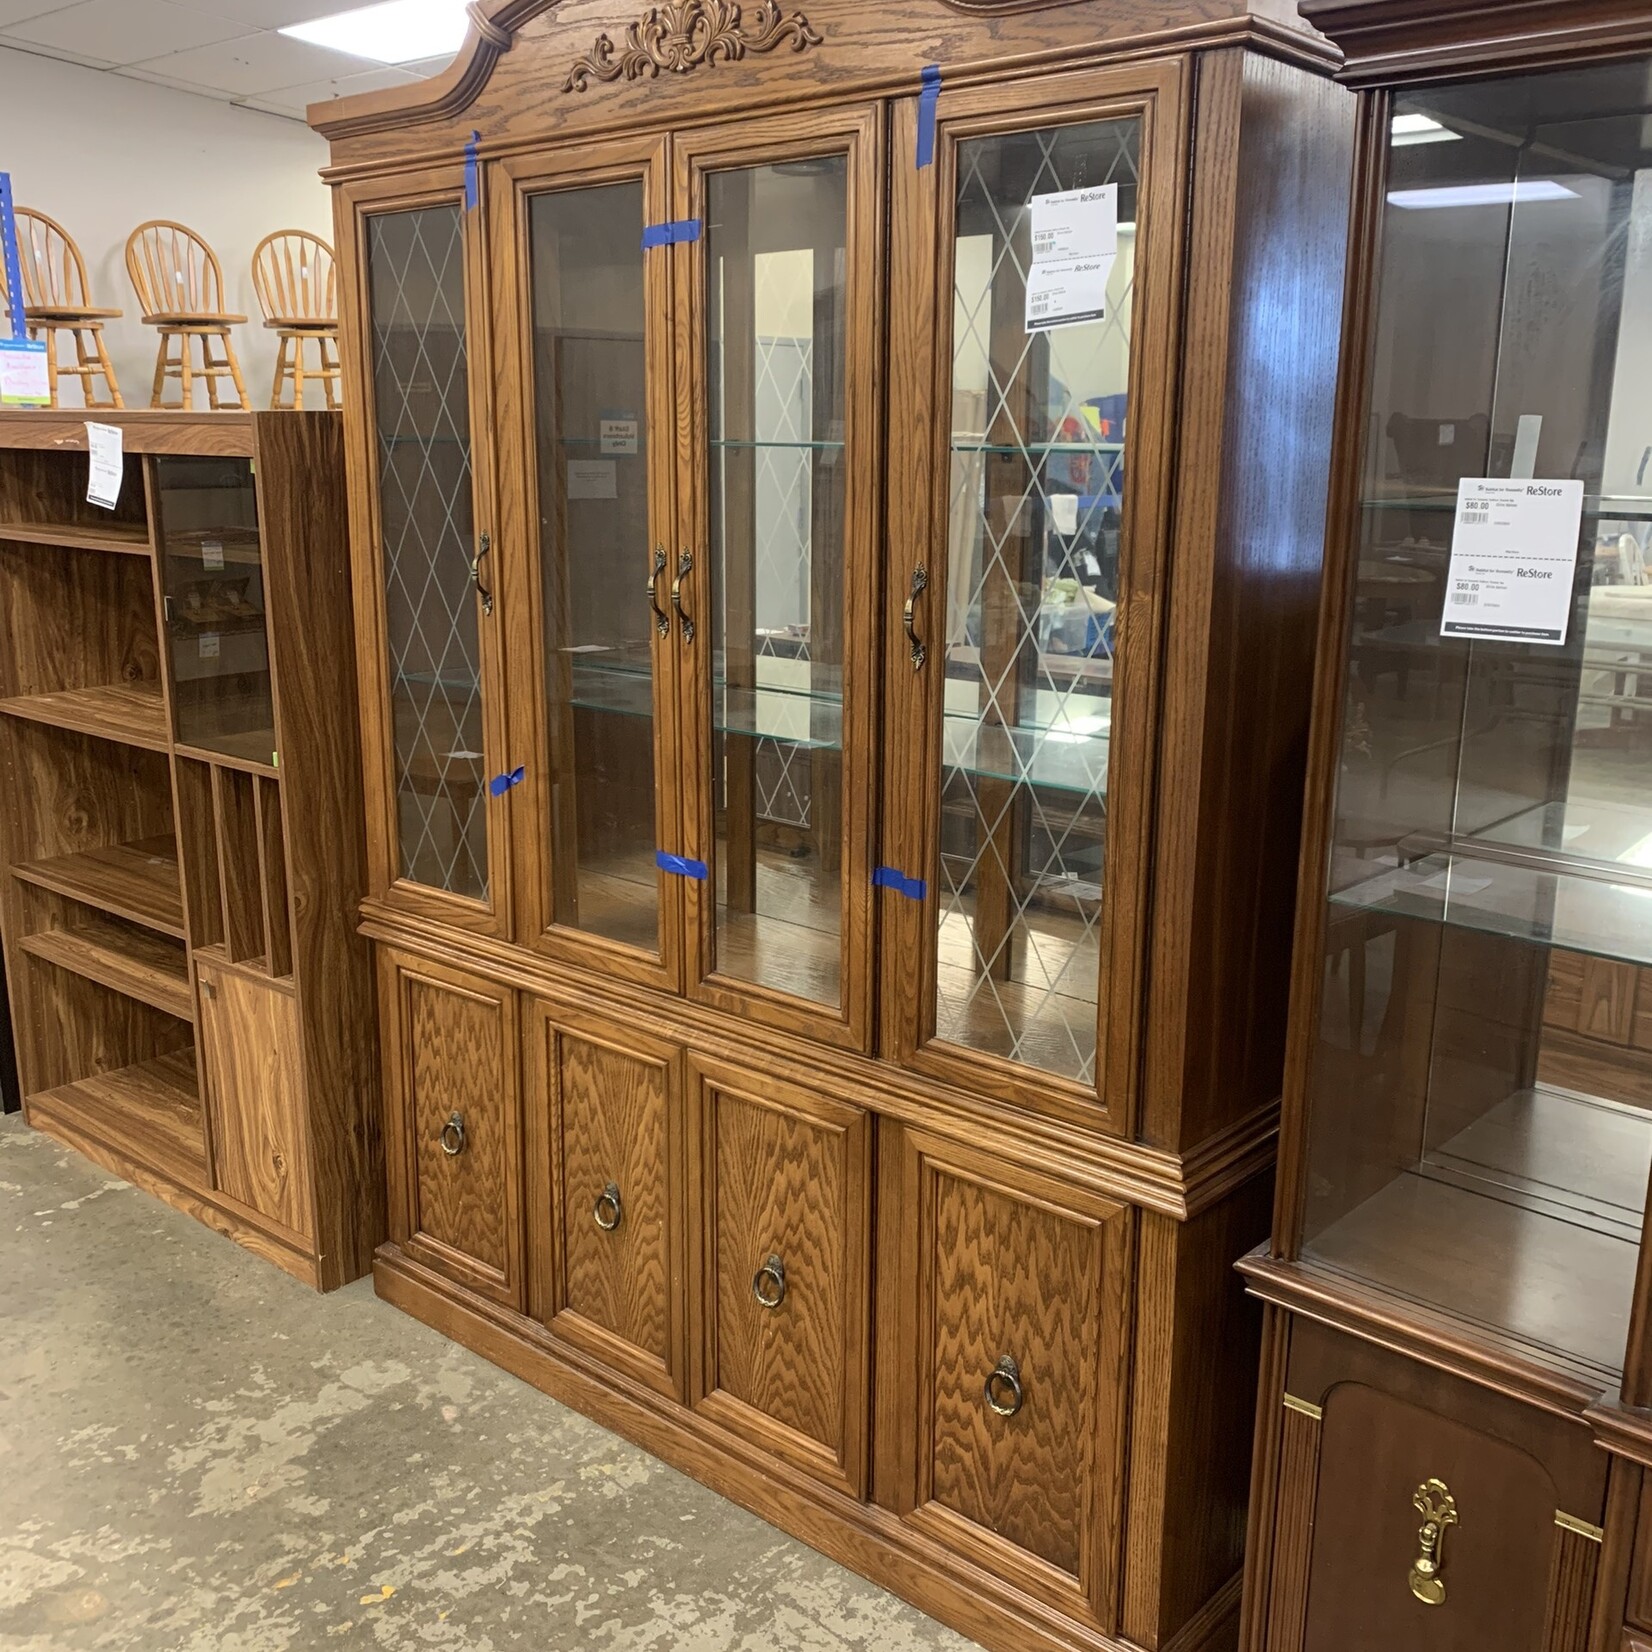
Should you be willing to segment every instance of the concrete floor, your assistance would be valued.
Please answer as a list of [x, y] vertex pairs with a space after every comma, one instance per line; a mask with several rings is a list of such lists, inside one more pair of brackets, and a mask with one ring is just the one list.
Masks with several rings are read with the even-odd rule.
[[0, 1648], [10, 1652], [298, 1652], [336, 1647], [605, 1652], [968, 1652], [970, 1643], [376, 1299], [366, 1281], [324, 1298], [10, 1118], [0, 1120]]

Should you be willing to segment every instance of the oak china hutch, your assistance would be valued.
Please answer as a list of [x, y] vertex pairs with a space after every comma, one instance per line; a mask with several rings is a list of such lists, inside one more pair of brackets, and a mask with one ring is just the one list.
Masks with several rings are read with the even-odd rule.
[[336, 188], [372, 891], [363, 918], [379, 957], [392, 1238], [375, 1268], [380, 1294], [995, 1648], [1225, 1648], [1236, 1630], [1260, 1318], [1231, 1268], [1267, 1231], [1326, 486], [1355, 98], [1332, 80], [1336, 56], [1284, 0], [677, 0], [482, 0], [455, 65], [428, 84], [317, 106]]
[[1652, 1329], [1645, 1217], [1652, 1152], [1652, 5], [1562, 0], [1310, 0], [1303, 9], [1342, 49], [1362, 106], [1274, 1237], [1244, 1268], [1267, 1305], [1242, 1645], [1246, 1652], [1625, 1652], [1652, 1646]]

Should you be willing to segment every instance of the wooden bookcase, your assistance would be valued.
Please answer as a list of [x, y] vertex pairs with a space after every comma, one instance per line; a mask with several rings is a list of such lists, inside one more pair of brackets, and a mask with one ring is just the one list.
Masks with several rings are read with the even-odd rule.
[[365, 879], [340, 420], [334, 414], [110, 415], [123, 431], [124, 481], [114, 510], [90, 504], [84, 419], [44, 412], [0, 416], [0, 917], [27, 1121], [324, 1290], [361, 1275], [383, 1230], [383, 1193], [369, 959], [352, 920]]

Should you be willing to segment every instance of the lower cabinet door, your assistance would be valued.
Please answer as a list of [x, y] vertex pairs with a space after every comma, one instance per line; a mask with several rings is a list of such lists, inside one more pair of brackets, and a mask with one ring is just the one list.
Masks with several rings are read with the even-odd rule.
[[697, 1200], [698, 1337], [695, 1400], [697, 1411], [753, 1444], [854, 1495], [864, 1496], [867, 1475], [870, 1119], [860, 1109], [762, 1074], [690, 1056], [694, 1112], [690, 1175]]
[[527, 1040], [530, 1238], [534, 1251], [532, 1309], [557, 1335], [668, 1397], [683, 1398], [683, 1293], [681, 1063], [680, 1048], [604, 1018], [529, 1001]]
[[880, 1439], [887, 1441], [879, 1488], [910, 1524], [1056, 1607], [1108, 1629], [1115, 1617], [1126, 1372], [1126, 1306], [1133, 1227], [1129, 1207], [1026, 1173], [924, 1132], [887, 1125], [879, 1141], [883, 1175], [880, 1205]]
[[408, 1255], [464, 1285], [510, 1306], [521, 1306], [520, 1144], [516, 994], [495, 982], [420, 958], [380, 953], [381, 1014], [388, 1099], [393, 1233]]
[[290, 991], [202, 961], [197, 964], [201, 1019], [200, 1038], [209, 1108], [216, 1188], [224, 1194], [308, 1240], [314, 1236], [308, 1129], [305, 1115], [301, 1035], [296, 999]]

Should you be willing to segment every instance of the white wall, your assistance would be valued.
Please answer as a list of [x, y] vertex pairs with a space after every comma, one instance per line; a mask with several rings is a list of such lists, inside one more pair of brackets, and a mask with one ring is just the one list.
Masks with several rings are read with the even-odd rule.
[[[249, 273], [252, 251], [265, 234], [282, 228], [306, 228], [332, 240], [330, 194], [317, 175], [327, 159], [327, 144], [302, 124], [203, 97], [0, 47], [0, 169], [11, 172], [16, 203], [51, 214], [77, 240], [86, 259], [94, 304], [124, 309], [124, 317], [109, 324], [106, 337], [128, 407], [148, 406], [158, 337], [141, 325], [124, 261], [125, 241], [136, 224], [151, 218], [175, 219], [200, 233], [216, 249], [224, 271], [227, 309], [250, 317], [233, 335], [252, 404], [268, 406], [276, 337], [264, 328]], [[77, 386], [70, 380], [63, 400], [74, 401]], [[205, 407], [204, 389], [197, 387], [197, 406]]]

